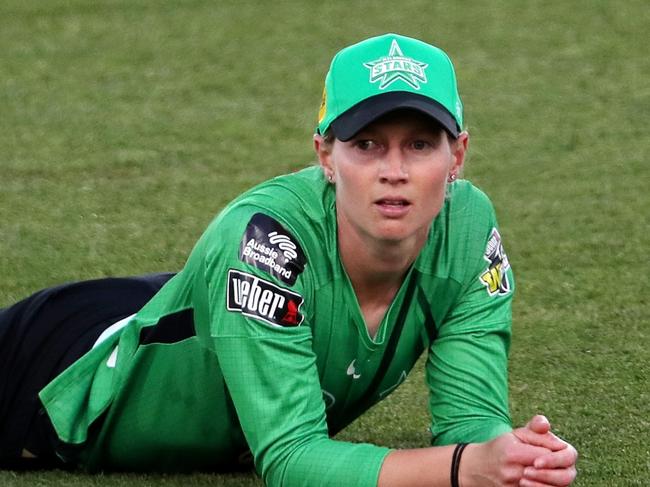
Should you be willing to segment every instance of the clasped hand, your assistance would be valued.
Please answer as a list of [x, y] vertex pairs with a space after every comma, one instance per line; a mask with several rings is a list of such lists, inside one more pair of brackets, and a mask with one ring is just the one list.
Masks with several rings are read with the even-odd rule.
[[576, 477], [576, 463], [578, 455], [575, 448], [552, 433], [549, 421], [544, 416], [538, 415], [532, 418], [526, 426], [500, 436], [489, 442], [469, 445], [463, 455], [460, 467], [460, 487], [480, 486], [485, 487], [562, 487], [570, 485]]

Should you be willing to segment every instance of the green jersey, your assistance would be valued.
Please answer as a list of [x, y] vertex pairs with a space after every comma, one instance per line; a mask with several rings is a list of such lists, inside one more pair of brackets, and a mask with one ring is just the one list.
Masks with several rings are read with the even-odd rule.
[[507, 358], [511, 322], [510, 305], [514, 285], [512, 273], [497, 230], [493, 209], [487, 197], [465, 180], [451, 184], [445, 205], [431, 227], [428, 239], [383, 318], [375, 337], [369, 336], [354, 290], [338, 256], [334, 188], [324, 180], [321, 169], [315, 167], [267, 181], [238, 197], [217, 216], [195, 246], [183, 270], [173, 278], [133, 318], [100, 337], [96, 346], [41, 391], [40, 397], [64, 446], [76, 448], [75, 457], [89, 468], [147, 470], [233, 469], [251, 452], [258, 471], [267, 485], [308, 486], [374, 486], [389, 448], [336, 441], [330, 437], [400, 385], [423, 351], [427, 351], [426, 369], [433, 444], [485, 441], [511, 429], [507, 403]]

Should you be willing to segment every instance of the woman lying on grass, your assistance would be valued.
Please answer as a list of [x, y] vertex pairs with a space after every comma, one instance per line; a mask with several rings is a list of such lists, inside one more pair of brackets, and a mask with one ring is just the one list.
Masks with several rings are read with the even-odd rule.
[[[452, 63], [442, 50], [415, 39], [391, 34], [365, 40], [338, 52], [329, 67], [314, 145], [320, 165], [267, 181], [239, 196], [216, 217], [194, 248], [181, 273], [89, 281], [44, 290], [0, 313], [1, 456], [5, 467], [82, 467], [92, 470], [185, 471], [192, 470], [228, 471], [250, 467], [250, 458], [268, 486], [568, 486], [575, 478], [576, 449], [552, 434], [547, 419], [537, 415], [524, 427], [512, 429], [508, 410], [507, 357], [511, 331], [512, 274], [489, 199], [466, 180], [459, 179], [468, 145]], [[330, 438], [398, 386], [424, 351], [427, 355], [426, 368], [433, 447], [395, 451], [382, 446], [336, 441]]]

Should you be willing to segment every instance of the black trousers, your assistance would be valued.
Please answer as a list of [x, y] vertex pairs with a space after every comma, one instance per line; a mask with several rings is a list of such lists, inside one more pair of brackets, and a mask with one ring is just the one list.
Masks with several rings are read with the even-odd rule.
[[[101, 333], [112, 324], [138, 311], [174, 274], [165, 273], [123, 278], [108, 278], [71, 283], [42, 290], [7, 308], [0, 310], [0, 469], [51, 468], [65, 467], [55, 454], [58, 439], [38, 397], [38, 392], [54, 378], [91, 348]], [[36, 455], [37, 459], [22, 459], [23, 448]]]

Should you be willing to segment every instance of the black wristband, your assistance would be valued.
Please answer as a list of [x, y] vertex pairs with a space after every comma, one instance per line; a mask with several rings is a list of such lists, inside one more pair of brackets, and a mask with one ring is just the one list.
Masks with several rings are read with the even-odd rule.
[[451, 487], [459, 487], [459, 469], [461, 456], [464, 450], [468, 443], [458, 443], [455, 448], [452, 456], [451, 471]]

